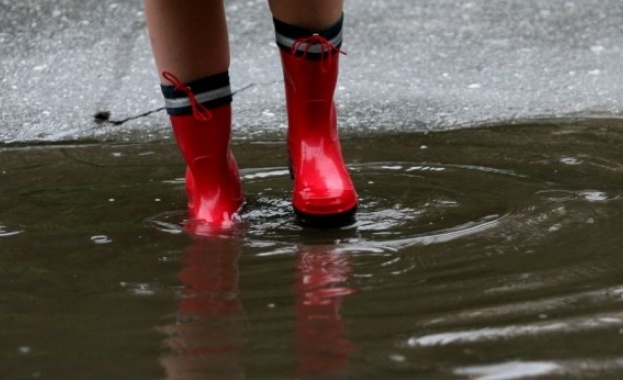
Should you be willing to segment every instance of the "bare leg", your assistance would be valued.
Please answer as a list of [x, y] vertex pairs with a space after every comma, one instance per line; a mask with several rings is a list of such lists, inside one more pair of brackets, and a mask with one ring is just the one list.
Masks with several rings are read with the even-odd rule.
[[228, 35], [223, 0], [185, 0], [181, 1], [163, 0], [144, 0], [148, 26], [153, 53], [162, 83], [167, 83], [162, 76], [162, 71], [169, 71], [173, 73], [184, 82], [190, 81], [226, 71], [229, 67], [230, 59], [228, 41]]
[[313, 30], [318, 30], [326, 28], [332, 25], [341, 17], [343, 10], [343, 0], [269, 0], [270, 9], [274, 17], [282, 22], [302, 28]]

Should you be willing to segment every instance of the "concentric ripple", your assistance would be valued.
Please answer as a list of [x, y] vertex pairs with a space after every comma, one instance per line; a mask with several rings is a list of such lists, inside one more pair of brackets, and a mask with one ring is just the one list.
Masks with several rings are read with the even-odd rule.
[[[376, 162], [352, 166], [351, 171], [360, 195], [360, 204], [355, 224], [334, 231], [317, 235], [326, 239], [337, 240], [351, 250], [357, 247], [364, 251], [379, 249], [394, 250], [412, 245], [425, 245], [444, 242], [479, 233], [493, 228], [516, 209], [527, 208], [522, 203], [509, 200], [506, 191], [521, 185], [521, 177], [511, 172], [501, 172], [491, 168], [450, 166], [405, 162]], [[247, 193], [259, 195], [249, 201], [242, 218], [247, 223], [249, 238], [261, 240], [269, 239], [287, 242], [300, 240], [301, 230], [293, 218], [289, 201], [291, 183], [286, 168], [250, 169], [242, 173]]]
[[22, 227], [14, 225], [7, 224], [0, 222], [0, 238], [10, 237], [18, 235], [23, 233], [24, 231]]
[[[291, 209], [290, 198], [291, 181], [287, 168], [281, 167], [246, 169], [241, 171], [247, 202], [240, 217], [249, 241], [269, 241], [286, 244], [300, 241], [302, 236], [311, 243], [337, 242], [350, 251], [392, 251], [414, 245], [426, 245], [446, 242], [491, 230], [515, 215], [532, 209], [525, 199], [508, 197], [509, 192], [514, 191], [526, 194], [525, 187], [533, 184], [524, 185], [524, 179], [516, 173], [486, 167], [430, 164], [406, 162], [377, 162], [352, 166], [351, 171], [360, 195], [360, 204], [355, 223], [336, 230], [309, 230], [298, 225]], [[157, 215], [148, 219], [149, 223], [158, 230], [174, 234], [182, 233], [185, 221], [185, 211], [178, 210]]]

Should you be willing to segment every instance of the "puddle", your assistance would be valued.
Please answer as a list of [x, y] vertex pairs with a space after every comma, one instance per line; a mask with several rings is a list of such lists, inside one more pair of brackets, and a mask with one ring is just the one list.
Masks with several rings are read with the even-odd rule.
[[347, 139], [343, 146], [362, 200], [355, 224], [332, 231], [302, 228], [293, 217], [289, 202], [290, 182], [283, 143], [261, 141], [236, 143], [235, 147], [247, 199], [239, 227], [221, 236], [194, 238], [183, 232], [186, 219], [182, 160], [173, 144], [0, 147], [0, 359], [0, 378], [169, 378], [377, 378], [504, 379], [585, 377], [618, 378], [623, 375], [620, 342], [623, 335], [623, 262], [620, 258], [623, 218], [623, 121], [591, 119], [537, 123], [426, 134], [382, 135]]

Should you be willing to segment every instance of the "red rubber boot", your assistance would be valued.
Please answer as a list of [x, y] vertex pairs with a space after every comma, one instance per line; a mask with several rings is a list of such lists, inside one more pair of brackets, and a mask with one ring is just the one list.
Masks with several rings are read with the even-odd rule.
[[191, 218], [198, 222], [219, 225], [226, 224], [234, 221], [237, 213], [243, 204], [243, 199], [238, 167], [235, 159], [229, 147], [231, 132], [231, 105], [227, 104], [214, 109], [209, 110], [210, 116], [209, 120], [199, 120], [193, 115], [171, 115], [172, 128], [179, 148], [187, 164], [186, 179], [186, 186], [189, 203], [188, 205]]
[[[170, 116], [173, 132], [180, 150], [187, 164], [186, 177], [186, 186], [189, 203], [189, 212], [193, 222], [186, 226], [194, 233], [207, 232], [204, 227], [226, 227], [236, 220], [236, 215], [243, 203], [243, 198], [237, 163], [230, 149], [231, 131], [231, 97], [229, 89], [229, 78], [227, 72], [192, 84], [201, 91], [199, 97], [207, 103], [200, 103], [189, 85], [184, 84], [173, 73], [163, 71], [163, 77], [170, 82], [172, 86], [162, 88], [167, 102], [167, 111]], [[180, 106], [183, 111], [179, 111]]]
[[[288, 120], [288, 150], [294, 186], [292, 203], [295, 212], [302, 221], [322, 226], [337, 224], [344, 224], [352, 220], [357, 207], [357, 195], [352, 181], [343, 160], [337, 127], [336, 109], [333, 99], [338, 75], [339, 57], [339, 50], [333, 46], [322, 36], [316, 35], [309, 38], [297, 40], [291, 52], [281, 49], [281, 55], [284, 74]], [[300, 53], [300, 47], [304, 45], [308, 46], [321, 45], [322, 51], [321, 57], [315, 59]]]

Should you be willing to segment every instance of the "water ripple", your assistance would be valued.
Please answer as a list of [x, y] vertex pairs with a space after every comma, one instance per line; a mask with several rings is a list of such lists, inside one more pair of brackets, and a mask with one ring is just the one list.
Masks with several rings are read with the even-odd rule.
[[23, 227], [14, 225], [7, 224], [0, 222], [0, 238], [2, 238], [14, 236], [18, 235], [24, 232], [24, 231]]
[[[364, 241], [366, 249], [373, 247], [383, 250], [395, 250], [415, 245], [426, 245], [442, 243], [483, 232], [498, 225], [514, 207], [503, 192], [477, 191], [466, 191], [464, 180], [460, 187], [452, 178], [458, 172], [471, 178], [481, 176], [490, 181], [492, 174], [516, 179], [522, 177], [512, 171], [476, 166], [445, 165], [429, 163], [403, 162], [373, 162], [351, 166], [354, 182], [368, 184], [359, 186], [360, 204], [356, 222], [341, 229], [339, 233], [327, 232], [321, 234], [327, 239], [338, 240], [341, 245], [354, 241], [360, 245]], [[291, 182], [287, 169], [280, 167], [245, 169], [242, 175], [247, 194], [257, 194], [249, 199], [241, 218], [247, 225], [247, 238], [260, 240], [267, 239], [284, 242], [300, 241], [302, 229], [293, 218], [290, 201]], [[476, 211], [479, 204], [490, 204], [486, 211]]]
[[498, 364], [494, 364], [479, 366], [473, 366], [454, 369], [455, 374], [461, 376], [467, 376], [471, 379], [478, 380], [510, 380], [549, 375], [562, 373], [562, 367], [556, 363], [552, 362], [531, 362], [513, 361]]
[[[243, 169], [241, 175], [247, 198], [240, 219], [247, 245], [257, 246], [257, 242], [272, 242], [274, 246], [257, 254], [274, 255], [292, 252], [291, 244], [334, 244], [350, 246], [350, 252], [373, 250], [389, 252], [412, 247], [447, 243], [460, 239], [477, 236], [486, 236], [503, 239], [505, 248], [512, 242], [513, 247], [530, 246], [541, 240], [550, 238], [568, 227], [595, 223], [598, 217], [594, 208], [621, 199], [621, 194], [595, 189], [570, 190], [564, 189], [549, 189], [548, 185], [514, 170], [475, 165], [451, 164], [400, 161], [396, 162], [372, 162], [353, 165], [351, 170], [360, 194], [359, 210], [354, 224], [340, 229], [315, 233], [299, 225], [293, 214], [290, 202], [291, 181], [287, 167], [271, 167]], [[187, 219], [185, 210], [176, 210], [159, 214], [147, 219], [147, 223], [153, 228], [169, 234], [183, 234]]]
[[179, 210], [181, 211], [169, 211], [157, 214], [149, 217], [145, 219], [145, 223], [156, 230], [169, 234], [175, 235], [184, 233], [184, 226], [186, 222], [187, 212]]
[[613, 312], [579, 317], [525, 324], [454, 331], [437, 333], [419, 336], [409, 337], [406, 343], [408, 347], [425, 347], [484, 342], [515, 339], [528, 336], [540, 336], [558, 334], [574, 334], [599, 330], [623, 327], [623, 312]]
[[[502, 304], [457, 312], [449, 316], [442, 316], [422, 323], [423, 326], [442, 326], [446, 324], [480, 324], [492, 321], [524, 315], [538, 315], [545, 316], [552, 313], [561, 314], [569, 314], [583, 308], [588, 308], [598, 306], [615, 305], [623, 303], [623, 285], [573, 294], [539, 299], [532, 298], [528, 301]], [[517, 290], [514, 285], [507, 290], [491, 289], [488, 293], [507, 292], [511, 290]]]
[[512, 380], [555, 375], [560, 376], [569, 376], [575, 378], [596, 378], [601, 374], [607, 374], [611, 376], [616, 373], [620, 377], [623, 372], [623, 358], [619, 357], [605, 359], [588, 359], [545, 361], [514, 361], [484, 365], [462, 367], [454, 369], [454, 375], [463, 376], [473, 380]]

